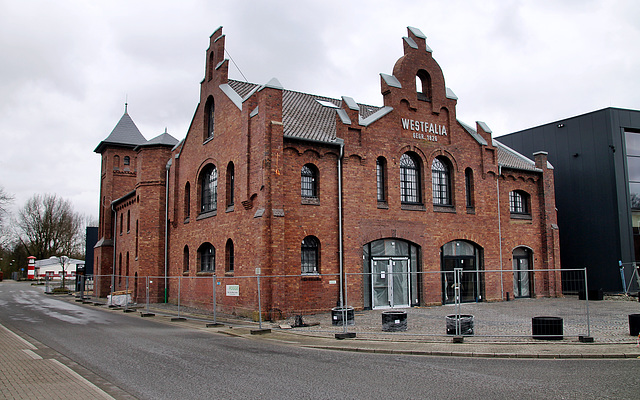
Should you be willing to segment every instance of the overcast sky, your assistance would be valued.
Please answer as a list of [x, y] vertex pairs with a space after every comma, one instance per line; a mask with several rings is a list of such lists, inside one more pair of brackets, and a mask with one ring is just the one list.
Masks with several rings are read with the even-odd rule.
[[[497, 136], [607, 107], [640, 109], [640, 0], [511, 1], [507, 0], [462, 1], [423, 0], [311, 1], [210, 1], [200, 0], [162, 1], [0, 0], [0, 186], [15, 197], [15, 209], [36, 193], [54, 193], [73, 202], [76, 211], [98, 218], [100, 158], [93, 150], [107, 137], [122, 116], [126, 99], [130, 115], [147, 140], [167, 131], [179, 140], [185, 136], [199, 98], [199, 83], [204, 76], [205, 56], [209, 36], [221, 25], [226, 36], [226, 49], [248, 81], [261, 84], [275, 77], [288, 89], [333, 97], [349, 96], [362, 103], [382, 105], [379, 73], [389, 74], [403, 50], [402, 37], [407, 35], [407, 25], [419, 28], [427, 37], [427, 42], [444, 73], [446, 83], [458, 96], [457, 118], [473, 126], [477, 120], [486, 122]], [[234, 64], [230, 63], [230, 78], [244, 79]]]

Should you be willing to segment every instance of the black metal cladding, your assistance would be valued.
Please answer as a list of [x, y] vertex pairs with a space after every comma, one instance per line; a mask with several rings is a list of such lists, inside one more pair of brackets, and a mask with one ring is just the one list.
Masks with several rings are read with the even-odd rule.
[[538, 151], [548, 151], [548, 159], [554, 168], [556, 202], [560, 235], [561, 266], [565, 269], [587, 267], [589, 287], [618, 292], [622, 290], [618, 261], [629, 262], [640, 261], [634, 254], [634, 243], [625, 149], [625, 131], [640, 131], [640, 111], [612, 108], [608, 108], [516, 132], [496, 139], [527, 157]]

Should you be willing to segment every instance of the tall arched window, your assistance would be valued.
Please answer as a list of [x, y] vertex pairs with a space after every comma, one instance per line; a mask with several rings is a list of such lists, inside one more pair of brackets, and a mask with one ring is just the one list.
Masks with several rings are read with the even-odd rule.
[[125, 156], [124, 159], [124, 164], [125, 166], [129, 166], [130, 164], [130, 158], [129, 156]]
[[419, 165], [415, 158], [407, 153], [404, 153], [400, 159], [400, 178], [401, 200], [402, 203], [411, 203], [415, 204], [421, 202], [420, 177]]
[[213, 165], [208, 165], [203, 171], [201, 177], [201, 213], [212, 211], [217, 209], [217, 191], [218, 175], [216, 167]]
[[225, 271], [228, 272], [234, 272], [235, 267], [235, 263], [234, 246], [233, 241], [229, 238], [227, 241], [225, 248]]
[[227, 166], [226, 183], [226, 207], [230, 207], [234, 205], [235, 178], [234, 166], [233, 162], [229, 162]]
[[301, 196], [304, 198], [318, 198], [317, 175], [317, 171], [316, 167], [312, 164], [307, 164], [302, 167], [301, 172]]
[[444, 158], [438, 157], [433, 160], [432, 165], [432, 180], [433, 202], [434, 205], [441, 205], [445, 206], [452, 205], [451, 192], [451, 186], [450, 169], [447, 162]]
[[474, 208], [474, 191], [473, 172], [471, 168], [467, 168], [465, 171], [465, 184], [466, 200], [466, 204], [467, 208]]
[[387, 183], [386, 174], [387, 176], [386, 167], [386, 161], [384, 157], [378, 157], [376, 161], [376, 172], [377, 194], [377, 202], [387, 202], [387, 192], [386, 187]]
[[189, 218], [190, 216], [190, 184], [188, 181], [185, 185], [184, 200], [184, 216], [185, 220]]
[[198, 250], [198, 255], [200, 267], [200, 272], [215, 272], [215, 250], [214, 246], [210, 243], [203, 243]]
[[301, 249], [301, 274], [319, 274], [319, 243], [318, 239], [313, 236], [306, 236], [302, 242]]
[[113, 159], [114, 159], [113, 169], [116, 171], [120, 170], [120, 157], [117, 155], [115, 155]]
[[210, 96], [207, 100], [205, 107], [205, 127], [204, 136], [203, 140], [207, 140], [214, 137], [215, 119], [215, 110], [214, 99]]
[[189, 247], [187, 246], [185, 246], [183, 252], [183, 272], [188, 272], [189, 270]]

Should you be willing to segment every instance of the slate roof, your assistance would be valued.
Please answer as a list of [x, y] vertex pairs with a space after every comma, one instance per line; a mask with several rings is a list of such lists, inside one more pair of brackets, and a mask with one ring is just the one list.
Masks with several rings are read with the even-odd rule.
[[118, 145], [130, 147], [134, 147], [146, 143], [147, 141], [141, 133], [125, 109], [125, 112], [108, 137], [101, 142], [93, 152], [101, 153], [105, 145]]
[[144, 143], [139, 146], [152, 146], [156, 145], [173, 147], [179, 143], [179, 141], [168, 133], [165, 128], [165, 132], [150, 140]]
[[[342, 100], [293, 91], [283, 89], [283, 131], [285, 136], [294, 137], [332, 143], [336, 141], [336, 110], [342, 108]], [[529, 171], [540, 171], [535, 166], [535, 162], [494, 139], [493, 144], [497, 149], [498, 164], [503, 167]], [[244, 100], [254, 92], [260, 89], [260, 85], [241, 81], [229, 80], [228, 84]], [[358, 103], [361, 120], [365, 119], [383, 108]], [[474, 129], [465, 123], [458, 121], [465, 130], [481, 145], [488, 145], [487, 141]]]

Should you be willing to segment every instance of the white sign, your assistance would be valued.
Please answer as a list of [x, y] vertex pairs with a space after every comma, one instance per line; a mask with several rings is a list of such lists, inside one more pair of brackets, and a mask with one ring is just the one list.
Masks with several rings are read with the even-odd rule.
[[226, 296], [239, 296], [239, 285], [227, 285], [226, 288]]
[[403, 129], [412, 131], [414, 138], [429, 141], [438, 141], [438, 136], [447, 136], [446, 126], [435, 123], [432, 123], [425, 121], [412, 120], [403, 118], [401, 118], [401, 124]]

